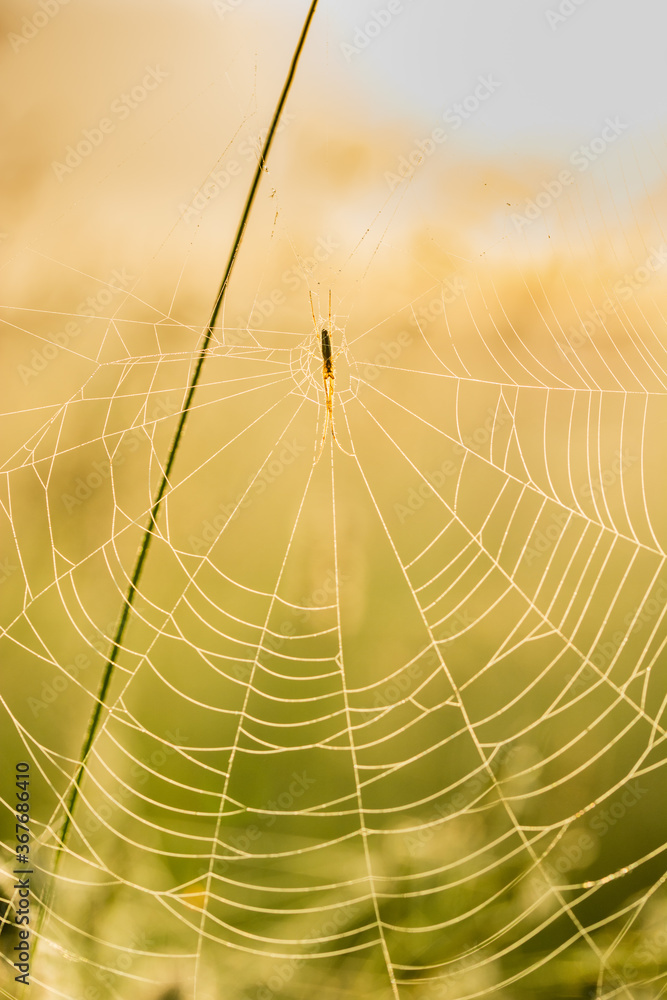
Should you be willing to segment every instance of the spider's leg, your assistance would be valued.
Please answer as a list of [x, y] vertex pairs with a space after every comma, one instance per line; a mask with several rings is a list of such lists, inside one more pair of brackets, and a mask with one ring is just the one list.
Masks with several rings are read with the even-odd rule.
[[328, 385], [326, 388], [327, 408], [333, 439], [338, 444], [335, 433], [333, 410], [333, 378], [327, 378]]
[[[329, 421], [331, 417], [331, 412], [329, 406], [329, 399], [327, 391], [327, 381], [325, 378], [325, 394], [327, 397], [327, 401], [325, 407], [324, 427], [321, 441], [317, 456], [315, 460], [315, 464], [318, 462], [322, 454], [326, 439]], [[333, 426], [332, 431], [333, 433]]]
[[314, 325], [315, 332], [317, 332], [318, 326], [317, 319], [316, 321], [314, 310], [314, 306], [312, 296], [312, 294], [309, 290], [309, 296], [311, 311], [312, 316]]
[[331, 378], [329, 386], [329, 392], [327, 395], [328, 410], [331, 427], [332, 437], [338, 448], [350, 457], [354, 457], [353, 453], [344, 448], [337, 439], [335, 432], [333, 409], [333, 378]]

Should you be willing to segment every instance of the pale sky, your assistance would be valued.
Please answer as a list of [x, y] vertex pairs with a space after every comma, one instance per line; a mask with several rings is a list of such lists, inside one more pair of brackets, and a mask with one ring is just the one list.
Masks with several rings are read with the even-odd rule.
[[[502, 84], [501, 91], [466, 126], [466, 135], [494, 148], [510, 146], [556, 151], [563, 142], [567, 145], [596, 136], [607, 117], [619, 116], [632, 128], [650, 132], [666, 123], [664, 38], [667, 31], [667, 8], [663, 0], [645, 0], [641, 3], [613, 0], [402, 0], [401, 8], [370, 43], [341, 66], [350, 82], [356, 81], [360, 94], [366, 93], [377, 111], [384, 106], [387, 116], [416, 114], [425, 120], [436, 119], [452, 102], [465, 96], [480, 75], [493, 74]], [[364, 30], [376, 11], [387, 11], [390, 0], [323, 0], [315, 17], [328, 21], [332, 63], [340, 41], [352, 43], [357, 29]], [[290, 7], [306, 11], [306, 0], [290, 0]], [[249, 9], [262, 0], [244, 0]], [[574, 10], [565, 18], [559, 8]]]

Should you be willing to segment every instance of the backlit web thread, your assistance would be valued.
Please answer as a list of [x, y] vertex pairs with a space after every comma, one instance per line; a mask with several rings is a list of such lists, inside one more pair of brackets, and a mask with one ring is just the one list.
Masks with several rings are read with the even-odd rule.
[[[435, 365], [425, 374], [394, 364], [393, 375], [436, 380], [457, 405], [470, 385], [493, 389], [496, 401], [487, 435], [448, 434], [394, 392], [363, 380], [363, 364], [353, 404], [335, 403], [352, 440], [361, 413], [429, 496], [429, 532], [416, 545], [390, 521], [391, 507], [377, 496], [372, 467], [358, 457], [353, 462], [422, 625], [422, 648], [377, 682], [358, 685], [347, 674], [335, 519], [341, 463], [334, 451], [327, 511], [334, 558], [326, 603], [292, 603], [278, 593], [317, 467], [309, 469], [273, 589], [249, 588], [216, 561], [215, 549], [225, 529], [197, 557], [171, 539], [173, 497], [235, 439], [213, 450], [174, 485], [157, 538], [185, 581], [171, 611], [151, 600], [148, 586], [135, 616], [148, 635], [140, 649], [128, 643], [119, 666], [120, 685], [94, 749], [68, 854], [77, 874], [60, 873], [59, 881], [99, 891], [99, 877], [156, 906], [157, 914], [189, 934], [186, 950], [169, 952], [200, 969], [212, 944], [242, 955], [305, 962], [378, 951], [393, 993], [450, 985], [452, 969], [479, 978], [564, 916], [569, 929], [557, 946], [502, 980], [508, 986], [573, 944], [586, 943], [595, 959], [603, 995], [632, 995], [613, 970], [613, 947], [601, 948], [595, 935], [608, 924], [620, 926], [612, 945], [618, 948], [637, 925], [662, 881], [588, 926], [578, 914], [585, 900], [659, 856], [660, 846], [586, 884], [568, 880], [524, 901], [512, 920], [456, 954], [434, 954], [433, 938], [465, 920], [465, 912], [413, 926], [411, 901], [438, 898], [445, 913], [451, 896], [492, 870], [501, 882], [471, 913], [516, 890], [547, 863], [578, 819], [661, 766], [662, 702], [650, 708], [652, 671], [664, 649], [664, 606], [642, 618], [660, 582], [664, 559], [644, 493], [626, 497], [623, 462], [610, 488], [605, 482], [601, 443], [611, 450], [603, 403], [619, 415], [611, 454], [622, 456], [630, 441], [641, 469], [653, 387], [627, 390], [608, 358], [604, 367], [620, 387], [605, 385], [584, 356], [571, 361], [577, 378], [546, 380], [546, 369], [530, 351], [503, 367], [503, 381], [484, 381], [440, 357], [421, 333]], [[48, 515], [50, 479], [74, 449], [61, 444], [64, 418], [91, 396], [104, 407], [101, 430], [78, 445], [101, 444], [111, 462], [123, 434], [109, 428], [118, 399], [131, 400], [148, 446], [148, 478], [162, 470], [155, 434], [173, 413], [146, 419], [160, 370], [184, 360], [178, 353], [100, 364], [73, 398], [50, 414], [40, 430], [5, 465], [6, 515], [13, 524], [13, 482], [25, 468], [40, 476]], [[488, 687], [510, 662], [513, 651], [553, 638], [558, 647], [513, 702], [529, 698], [546, 684], [565, 655], [575, 664], [568, 683], [556, 690], [536, 717], [499, 740], [482, 735], [507, 706], [474, 720], [466, 694], [481, 682]], [[257, 806], [229, 788], [235, 758], [320, 752], [348, 761], [355, 788], [300, 805], [312, 776], [295, 768], [281, 801], [293, 798], [292, 808]], [[557, 719], [598, 689], [610, 700], [552, 756], [557, 761], [619, 707], [627, 719], [610, 742], [572, 770], [540, 786], [539, 777], [549, 758], [508, 769], [513, 750], [546, 720]], [[558, 480], [545, 445], [543, 470], [531, 474], [519, 427], [523, 398], [539, 399], [545, 442], [552, 400], [557, 394], [569, 401], [568, 443], [586, 430], [585, 456], [592, 510]], [[62, 671], [45, 633], [30, 626], [34, 610], [53, 591], [70, 624], [89, 645], [96, 626], [75, 577], [87, 560], [68, 564], [53, 536], [54, 581], [37, 591], [25, 575], [25, 605], [7, 629], [6, 641]], [[651, 727], [644, 749], [596, 798], [549, 822], [521, 821], [532, 801], [555, 792], [638, 725]], [[144, 671], [197, 710], [230, 722], [229, 741], [199, 745], [154, 734], [131, 701], [133, 686]], [[60, 892], [46, 928], [50, 953], [132, 981], [160, 981], [119, 967], [109, 955], [131, 955], [133, 967], [160, 954], [150, 948], [115, 944], [68, 920]], [[493, 840], [440, 865], [416, 855], [417, 871], [402, 872], [399, 839], [430, 843], [463, 817], [504, 814], [508, 825]], [[392, 806], [391, 778], [468, 737], [478, 760], [438, 790]], [[177, 683], [158, 654], [163, 641], [174, 643], [240, 693], [239, 706], [201, 701]], [[393, 430], [395, 421], [414, 421], [463, 452], [446, 498], [411, 454], [410, 438]], [[461, 682], [448, 669], [448, 650], [474, 634], [509, 595], [524, 605], [506, 632]], [[206, 388], [242, 397], [291, 382], [289, 353], [258, 348], [238, 348], [238, 356], [258, 366], [258, 376], [212, 377]], [[125, 875], [115, 856], [121, 845], [150, 857], [201, 862], [204, 869], [188, 879], [153, 888]], [[254, 850], [250, 825], [260, 830], [259, 844], [277, 821], [339, 820], [339, 833], [282, 850]], [[626, 676], [621, 675], [622, 641], [603, 665], [595, 652], [616, 609], [626, 601], [633, 593], [628, 638], [641, 621], [642, 653]], [[54, 790], [71, 774], [75, 761], [38, 740], [12, 712], [12, 718], [34, 766]], [[138, 522], [114, 499], [112, 536], [93, 554], [102, 556], [120, 604], [128, 578], [118, 546]], [[341, 850], [357, 866], [312, 885], [299, 882], [299, 863], [329, 854]], [[298, 740], [302, 722], [279, 722], [271, 714], [309, 687], [304, 702], [313, 709], [307, 725], [331, 725], [325, 738]], [[480, 467], [501, 480], [474, 526], [465, 519], [466, 483], [480, 478]], [[259, 602], [254, 619], [235, 614], [214, 595], [224, 588]], [[271, 887], [264, 865], [286, 860], [296, 866], [295, 884]], [[271, 626], [276, 613], [305, 615], [308, 628], [294, 639]], [[418, 725], [441, 714], [447, 717], [442, 739], [422, 746]], [[470, 622], [463, 612], [492, 578], [497, 590]], [[147, 736], [160, 768], [131, 750], [131, 734]], [[60, 807], [42, 829], [46, 857], [52, 856]], [[149, 374], [147, 391], [126, 393], [125, 382], [138, 368]], [[159, 785], [162, 800], [132, 783], [132, 767]], [[450, 809], [451, 798], [470, 781], [479, 785], [473, 797]], [[111, 371], [117, 380], [112, 392], [95, 395], [95, 380]], [[240, 860], [266, 878], [264, 884], [233, 874]], [[552, 509], [564, 512], [556, 533], [540, 529]], [[595, 599], [611, 573], [614, 581], [602, 615]], [[652, 560], [639, 591], [632, 571], [645, 557]], [[540, 532], [551, 546], [530, 559], [531, 542]], [[312, 639], [325, 646], [326, 656], [297, 651]], [[281, 424], [256, 476], [291, 425]], [[108, 955], [100, 962], [81, 958], [93, 944]], [[263, 916], [267, 930], [249, 930], [248, 913]], [[402, 736], [415, 742], [397, 758], [391, 748]], [[521, 580], [521, 570], [539, 563], [533, 586]], [[574, 614], [575, 597], [588, 581], [590, 596]], [[579, 636], [588, 615], [597, 625], [584, 643]], [[389, 871], [377, 844], [386, 842], [395, 868]], [[192, 640], [200, 625], [211, 633], [208, 645]], [[190, 769], [190, 781], [169, 773], [171, 764]], [[236, 349], [217, 345], [211, 354], [233, 359]], [[651, 377], [663, 380], [653, 345]], [[326, 929], [309, 935], [305, 925], [317, 919]], [[177, 788], [187, 806], [169, 801]], [[276, 741], [276, 728], [297, 741]], [[509, 542], [518, 525], [523, 544]], [[363, 335], [349, 347], [358, 357]]]
[[[336, 428], [353, 445], [354, 459], [341, 456], [330, 441], [314, 466], [322, 423], [321, 359], [303, 298], [303, 329], [224, 328], [215, 336], [191, 418], [190, 453], [182, 457], [166, 499], [102, 727], [97, 735], [54, 892], [44, 897], [48, 915], [34, 984], [52, 995], [69, 997], [98, 973], [122, 984], [165, 985], [165, 970], [199, 996], [216, 984], [240, 983], [251, 996], [283, 976], [285, 992], [301, 977], [306, 989], [339, 971], [341, 995], [379, 986], [395, 997], [484, 996], [538, 974], [572, 949], [601, 997], [664, 986], [664, 973], [617, 966], [661, 908], [663, 844], [638, 844], [633, 856], [580, 880], [571, 837], [608, 803], [629, 813], [628, 790], [662, 774], [664, 696], [657, 667], [664, 662], [664, 551], [648, 498], [648, 460], [665, 388], [665, 347], [642, 314], [621, 316], [622, 350], [606, 327], [580, 345], [567, 338], [554, 294], [539, 281], [524, 280], [537, 337], [518, 327], [501, 289], [485, 274], [466, 302], [470, 342], [454, 332], [445, 301], [437, 329], [419, 321], [416, 301], [372, 325], [335, 320], [336, 341], [346, 335], [335, 399]], [[152, 320], [99, 317], [108, 329], [85, 377], [66, 402], [19, 411], [29, 427], [4, 465], [3, 512], [14, 544], [23, 599], [6, 624], [4, 643], [54, 673], [40, 678], [56, 676], [89, 716], [94, 667], [102, 665], [114, 623], [102, 630], [90, 576], [106, 588], [104, 607], [122, 607], [131, 563], [183, 400], [199, 332], [158, 309]], [[78, 746], [43, 730], [21, 694], [2, 702], [33, 769], [50, 792], [48, 821], [34, 820], [41, 849], [34, 857], [47, 887]], [[102, 455], [85, 503], [107, 498], [107, 537], [78, 559], [68, 551], [62, 496], [79, 456]], [[179, 528], [202, 486], [229, 473], [244, 446], [250, 471], [222, 513]], [[49, 581], [39, 580], [21, 508], [26, 472], [36, 481], [51, 558]], [[367, 608], [381, 579], [351, 553], [357, 514], [380, 541], [382, 558], [397, 571], [380, 603]], [[282, 493], [266, 507], [265, 520], [291, 505], [285, 528], [269, 534], [265, 561], [248, 564], [257, 537], [243, 525], [247, 511]], [[66, 668], [48, 617], [56, 613], [89, 655], [88, 673]], [[401, 328], [412, 319], [412, 345], [393, 360], [372, 347], [377, 330]], [[354, 588], [378, 626], [367, 664], [353, 650], [364, 619], [353, 619]], [[317, 547], [310, 589], [300, 586], [293, 567], [307, 540]], [[37, 311], [6, 310], [5, 320], [30, 337]], [[86, 899], [94, 895], [117, 922], [92, 921]], [[613, 897], [610, 890], [637, 875], [642, 889]], [[148, 931], [127, 935], [140, 906]], [[410, 617], [408, 640], [397, 634], [398, 611]], [[151, 350], [136, 353], [135, 341], [153, 333]], [[312, 437], [312, 450], [299, 451], [304, 425]], [[72, 487], [69, 515], [82, 509]], [[559, 291], [577, 300], [564, 277]]]

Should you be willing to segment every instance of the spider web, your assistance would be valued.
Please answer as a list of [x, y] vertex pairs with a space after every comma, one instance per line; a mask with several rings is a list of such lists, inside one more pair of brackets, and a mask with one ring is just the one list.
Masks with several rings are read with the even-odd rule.
[[[21, 389], [5, 417], [2, 509], [6, 535], [3, 711], [7, 759], [31, 762], [34, 889], [43, 909], [31, 982], [37, 996], [237, 997], [374, 996], [400, 998], [551, 996], [657, 997], [665, 988], [664, 820], [660, 819], [664, 750], [666, 576], [659, 449], [665, 398], [661, 230], [648, 216], [615, 158], [524, 235], [503, 222], [500, 237], [464, 239], [423, 223], [420, 200], [444, 204], [432, 163], [393, 190], [372, 184], [363, 217], [340, 221], [312, 209], [330, 173], [309, 133], [296, 125], [267, 171], [178, 455], [55, 878], [65, 804], [132, 569], [189, 384], [210, 293], [210, 233], [231, 228], [234, 207], [210, 197], [194, 228], [184, 214], [140, 275], [89, 273], [42, 249], [24, 254], [49, 288], [65, 287], [64, 300], [38, 302], [30, 288], [1, 308]], [[310, 321], [309, 291], [324, 326], [331, 287], [335, 434], [348, 456], [328, 436], [318, 461], [325, 419], [320, 340]], [[13, 980], [13, 834], [5, 838], [7, 996], [18, 995]], [[642, 236], [616, 240], [611, 262], [600, 255], [606, 232], [628, 211]], [[492, 171], [463, 160], [446, 178], [461, 185]], [[264, 126], [263, 108], [239, 113], [234, 136]], [[351, 153], [331, 121], [328, 152]], [[297, 112], [306, 105], [306, 83], [293, 97]], [[626, 204], [604, 205], [609, 185]], [[13, 816], [12, 783], [2, 801]]]

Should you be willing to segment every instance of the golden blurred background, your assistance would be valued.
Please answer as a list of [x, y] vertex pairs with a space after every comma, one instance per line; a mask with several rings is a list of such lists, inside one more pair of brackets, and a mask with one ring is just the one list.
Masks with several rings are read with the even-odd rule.
[[[162, 998], [415, 998], [657, 997], [665, 983], [662, 778], [665, 682], [664, 461], [666, 350], [665, 146], [655, 49], [661, 14], [646, 9], [628, 26], [619, 4], [521, 5], [325, 4], [318, 8], [238, 256], [167, 490], [65, 846], [56, 862], [63, 812], [153, 502], [263, 140], [307, 9], [303, 2], [108, 2], [5, 3], [2, 25], [1, 317], [4, 380], [2, 514], [3, 971], [5, 996], [22, 996], [13, 965], [17, 898], [12, 881], [14, 761], [31, 761], [33, 814], [32, 996]], [[335, 359], [334, 442], [326, 424], [319, 327], [330, 327]], [[617, 63], [639, 37], [646, 59]]]

